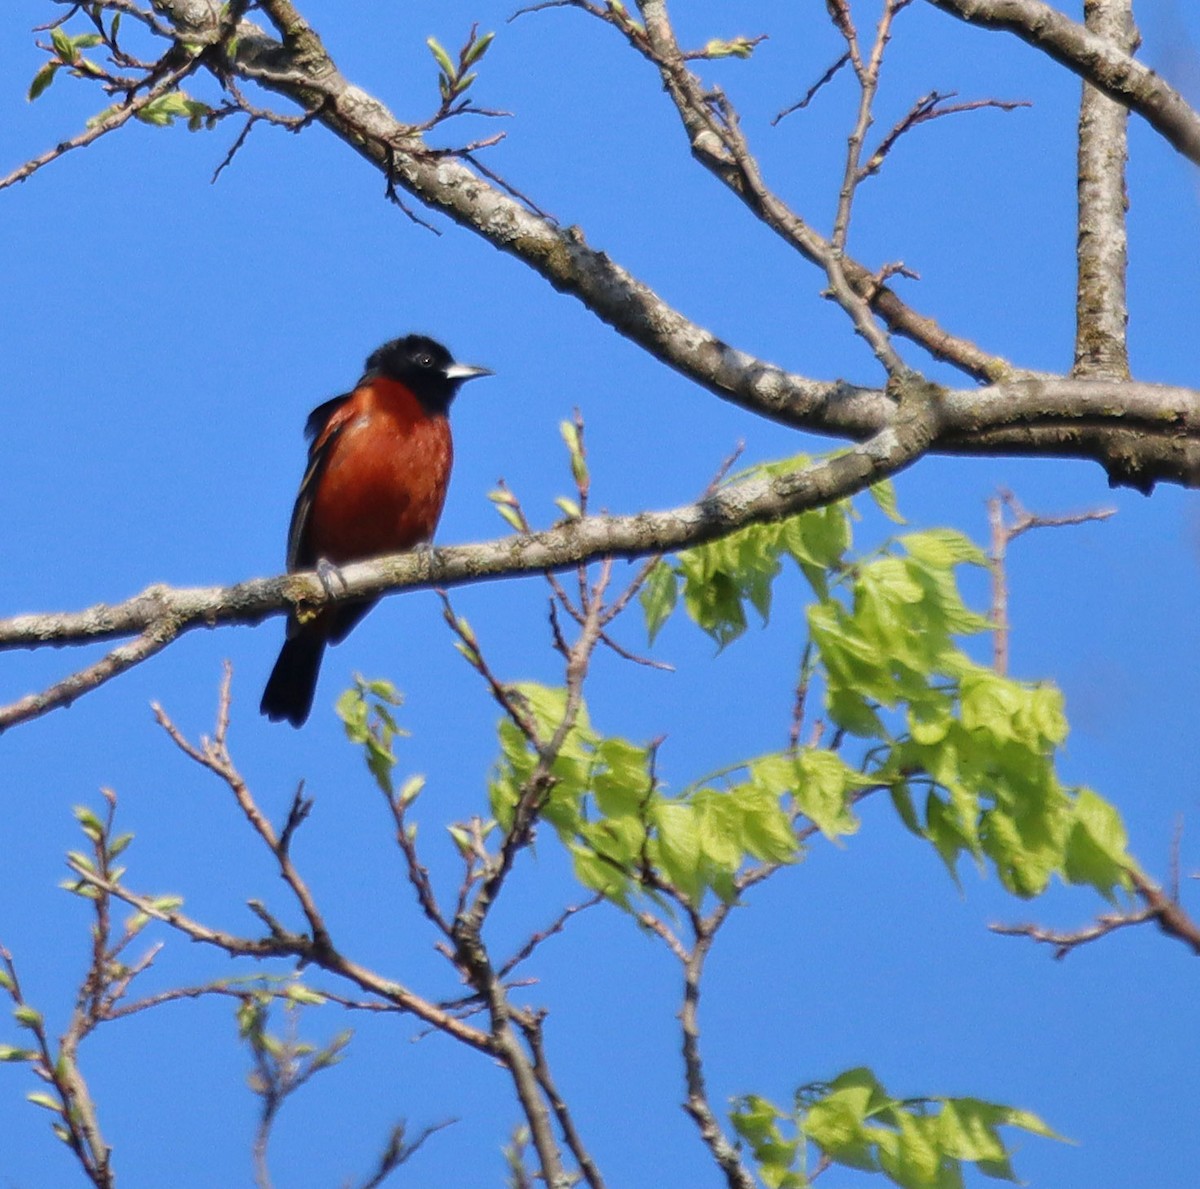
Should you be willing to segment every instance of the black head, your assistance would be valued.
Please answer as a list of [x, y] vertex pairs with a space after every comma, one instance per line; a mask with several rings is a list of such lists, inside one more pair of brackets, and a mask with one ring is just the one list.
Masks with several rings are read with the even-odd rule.
[[420, 335], [410, 335], [386, 342], [373, 352], [366, 361], [367, 377], [380, 376], [401, 382], [413, 392], [428, 410], [441, 413], [446, 411], [462, 383], [471, 378], [493, 374], [489, 369], [456, 363], [445, 347], [430, 338]]

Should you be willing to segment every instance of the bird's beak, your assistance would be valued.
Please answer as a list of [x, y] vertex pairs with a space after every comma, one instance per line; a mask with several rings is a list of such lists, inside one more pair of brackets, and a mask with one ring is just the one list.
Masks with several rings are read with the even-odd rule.
[[463, 364], [454, 363], [446, 367], [444, 374], [448, 379], [462, 381], [477, 377], [493, 375], [493, 371], [489, 368]]

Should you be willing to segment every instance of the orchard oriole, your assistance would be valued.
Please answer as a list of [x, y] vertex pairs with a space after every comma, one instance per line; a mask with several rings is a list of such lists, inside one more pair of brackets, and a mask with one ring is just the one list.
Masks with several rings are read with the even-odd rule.
[[[307, 466], [293, 510], [288, 537], [287, 571], [321, 569], [405, 550], [431, 539], [442, 511], [451, 472], [452, 442], [447, 411], [462, 382], [490, 373], [489, 369], [459, 364], [442, 345], [424, 336], [411, 335], [385, 343], [367, 358], [366, 371], [352, 391], [320, 404], [308, 418], [304, 432], [311, 441]], [[273, 721], [285, 720], [298, 728], [310, 713], [324, 648], [342, 641], [377, 601], [373, 599], [344, 603], [303, 620], [294, 613], [288, 619], [286, 640], [265, 688], [259, 710]]]

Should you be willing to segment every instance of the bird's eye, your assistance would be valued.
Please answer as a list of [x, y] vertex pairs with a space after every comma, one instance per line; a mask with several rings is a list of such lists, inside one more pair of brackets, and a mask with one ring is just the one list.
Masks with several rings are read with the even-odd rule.
[[418, 366], [422, 368], [429, 369], [434, 367], [434, 361], [432, 356], [427, 353], [420, 353], [415, 357], [415, 361]]

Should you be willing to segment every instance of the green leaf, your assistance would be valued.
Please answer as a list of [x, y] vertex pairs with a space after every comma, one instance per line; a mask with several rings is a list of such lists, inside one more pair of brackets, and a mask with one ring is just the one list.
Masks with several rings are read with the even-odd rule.
[[433, 36], [426, 38], [426, 43], [447, 81], [452, 82], [457, 76], [457, 70], [450, 56], [444, 48]]
[[743, 37], [738, 37], [730, 40], [712, 39], [705, 44], [703, 51], [705, 57], [712, 59], [734, 56], [745, 59], [750, 57], [754, 49], [754, 44], [750, 39]]
[[133, 840], [135, 836], [132, 832], [127, 832], [118, 836], [109, 843], [108, 848], [108, 857], [110, 861], [120, 855], [130, 844]]
[[25, 1004], [20, 1004], [13, 1009], [13, 1015], [16, 1021], [20, 1026], [32, 1030], [40, 1029], [43, 1024], [42, 1014], [32, 1007]]
[[591, 782], [598, 809], [607, 817], [631, 816], [640, 820], [651, 795], [651, 777], [649, 771], [649, 750], [619, 738], [607, 738], [598, 743], [595, 748], [596, 767], [593, 771]]
[[407, 779], [396, 794], [396, 799], [400, 806], [407, 807], [418, 797], [425, 787], [426, 779], [423, 775], [415, 774]]
[[906, 523], [904, 517], [899, 513], [898, 509], [896, 492], [894, 483], [889, 479], [883, 479], [871, 485], [868, 490], [872, 498], [883, 513], [893, 523], [902, 524]]
[[288, 984], [284, 992], [287, 999], [293, 1003], [311, 1006], [323, 1006], [327, 1001], [326, 996], [315, 990], [298, 983]]
[[28, 1101], [60, 1115], [64, 1113], [62, 1106], [57, 1100], [47, 1094], [39, 1092], [32, 1092], [25, 1095]]
[[37, 71], [28, 89], [27, 100], [31, 102], [39, 98], [51, 85], [61, 64], [56, 60], [50, 60]]
[[702, 854], [697, 818], [692, 807], [677, 801], [662, 801], [651, 807], [651, 813], [656, 832], [651, 851], [669, 881], [693, 902], [698, 900], [703, 887], [700, 868]]
[[182, 91], [174, 90], [156, 98], [136, 112], [136, 118], [141, 122], [155, 126], [168, 126], [178, 117], [187, 117], [190, 124], [198, 118], [211, 114], [211, 108], [206, 104], [192, 99]]
[[1134, 862], [1127, 849], [1127, 832], [1118, 810], [1089, 789], [1081, 789], [1075, 799], [1075, 821], [1067, 841], [1064, 866], [1066, 879], [1073, 883], [1090, 885], [1111, 899], [1114, 888], [1129, 886], [1129, 874]]
[[843, 696], [843, 705], [870, 700], [885, 705], [895, 705], [900, 695], [894, 676], [886, 667], [887, 657], [881, 653], [879, 642], [867, 638], [858, 622], [833, 598], [807, 607], [808, 628], [827, 677], [828, 698], [831, 704], [840, 692]]
[[22, 1049], [7, 1045], [0, 1045], [0, 1062], [13, 1063], [34, 1061], [39, 1058], [39, 1054], [34, 1050]]
[[836, 1162], [852, 1168], [875, 1172], [878, 1162], [865, 1127], [867, 1112], [886, 1101], [881, 1088], [869, 1070], [859, 1068], [840, 1075], [829, 1087], [825, 1094], [807, 1107], [799, 1121], [803, 1132]]
[[571, 855], [575, 876], [583, 886], [624, 903], [630, 881], [629, 877], [621, 869], [597, 855], [593, 849], [577, 844], [570, 844], [568, 848]]
[[822, 570], [830, 570], [838, 566], [851, 543], [851, 535], [848, 502], [839, 502], [820, 509], [809, 510], [782, 523], [782, 544], [796, 561], [808, 563]]
[[667, 562], [660, 560], [651, 570], [639, 596], [645, 620], [648, 639], [652, 643], [676, 606], [678, 596], [679, 582], [675, 569]]
[[392, 746], [396, 738], [408, 734], [398, 726], [391, 708], [402, 704], [402, 696], [393, 683], [385, 679], [366, 679], [356, 673], [353, 687], [343, 692], [335, 707], [337, 716], [342, 720], [346, 736], [353, 743], [363, 748], [365, 763], [381, 790], [390, 798], [394, 792], [392, 775], [398, 761]]
[[1043, 682], [1027, 692], [1026, 710], [1033, 729], [1050, 746], [1061, 746], [1066, 740], [1068, 733], [1068, 724], [1065, 716], [1063, 695], [1055, 686]]
[[947, 569], [959, 564], [968, 564], [985, 567], [988, 563], [985, 553], [963, 533], [947, 528], [936, 528], [902, 535], [897, 540], [911, 556], [932, 566]]
[[952, 570], [910, 557], [908, 561], [909, 573], [924, 589], [923, 613], [930, 628], [936, 628], [940, 639], [950, 635], [970, 635], [991, 631], [994, 625], [986, 617], [968, 609], [963, 602]]
[[898, 781], [890, 786], [889, 792], [893, 805], [903, 824], [912, 833], [922, 838], [924, 834], [913, 801], [911, 787], [904, 781]]
[[950, 733], [955, 721], [952, 711], [952, 705], [948, 696], [935, 696], [922, 704], [913, 704], [908, 707], [907, 716], [907, 724], [911, 736], [917, 743], [931, 747], [941, 744]]
[[1017, 684], [980, 667], [969, 674], [962, 680], [961, 711], [962, 726], [968, 731], [986, 731], [998, 740], [1010, 740], [1015, 738], [1014, 720], [1022, 705], [1022, 692]]
[[697, 839], [703, 858], [717, 868], [731, 874], [741, 865], [744, 853], [741, 843], [741, 816], [734, 796], [711, 789], [704, 789], [694, 797], [692, 807]]
[[857, 831], [858, 823], [849, 806], [848, 799], [850, 793], [870, 782], [833, 752], [812, 748], [800, 751], [796, 763], [798, 782], [792, 795], [798, 809], [816, 825], [827, 838], [834, 839]]
[[826, 689], [825, 706], [830, 719], [834, 725], [856, 736], [871, 739], [883, 737], [887, 733], [876, 711], [876, 706], [849, 688]]
[[895, 1133], [872, 1129], [872, 1133], [876, 1138], [880, 1168], [894, 1181], [905, 1189], [943, 1189], [942, 1160], [932, 1134], [932, 1127], [936, 1125], [936, 1120], [914, 1116], [901, 1111], [892, 1112], [892, 1120], [897, 1130]]
[[118, 105], [111, 105], [87, 119], [86, 126], [90, 129], [101, 125], [118, 111]]
[[521, 515], [512, 507], [505, 504], [496, 504], [496, 510], [503, 519], [517, 532], [523, 532], [525, 528]]
[[75, 60], [76, 52], [70, 36], [60, 26], [51, 29], [51, 38], [54, 49], [62, 61], [69, 64]]
[[747, 1095], [737, 1100], [731, 1112], [731, 1121], [736, 1132], [750, 1147], [758, 1166], [758, 1172], [767, 1189], [802, 1189], [809, 1184], [807, 1177], [794, 1169], [800, 1147], [800, 1139], [785, 1136], [780, 1124], [786, 1122], [794, 1126], [794, 1122], [770, 1102], [756, 1095]]
[[[370, 679], [357, 678], [363, 693], [377, 699], [386, 706], [399, 706], [403, 704], [403, 695], [390, 680], [380, 678]], [[392, 722], [393, 730], [396, 725]]]
[[860, 581], [871, 588], [877, 596], [893, 603], [910, 605], [920, 603], [925, 595], [920, 583], [913, 577], [903, 560], [896, 557], [885, 557], [868, 564], [860, 570]]
[[798, 843], [789, 817], [781, 805], [779, 796], [768, 789], [753, 783], [733, 790], [729, 794], [741, 815], [740, 826], [743, 846], [749, 854], [760, 861], [776, 863], [796, 862], [801, 856], [803, 850]]
[[487, 51], [495, 37], [495, 32], [489, 32], [474, 40], [467, 48], [463, 56], [463, 67], [469, 67], [479, 61]]
[[85, 806], [74, 806], [73, 813], [83, 831], [92, 841], [99, 841], [103, 834], [104, 830], [103, 824], [95, 812]]

